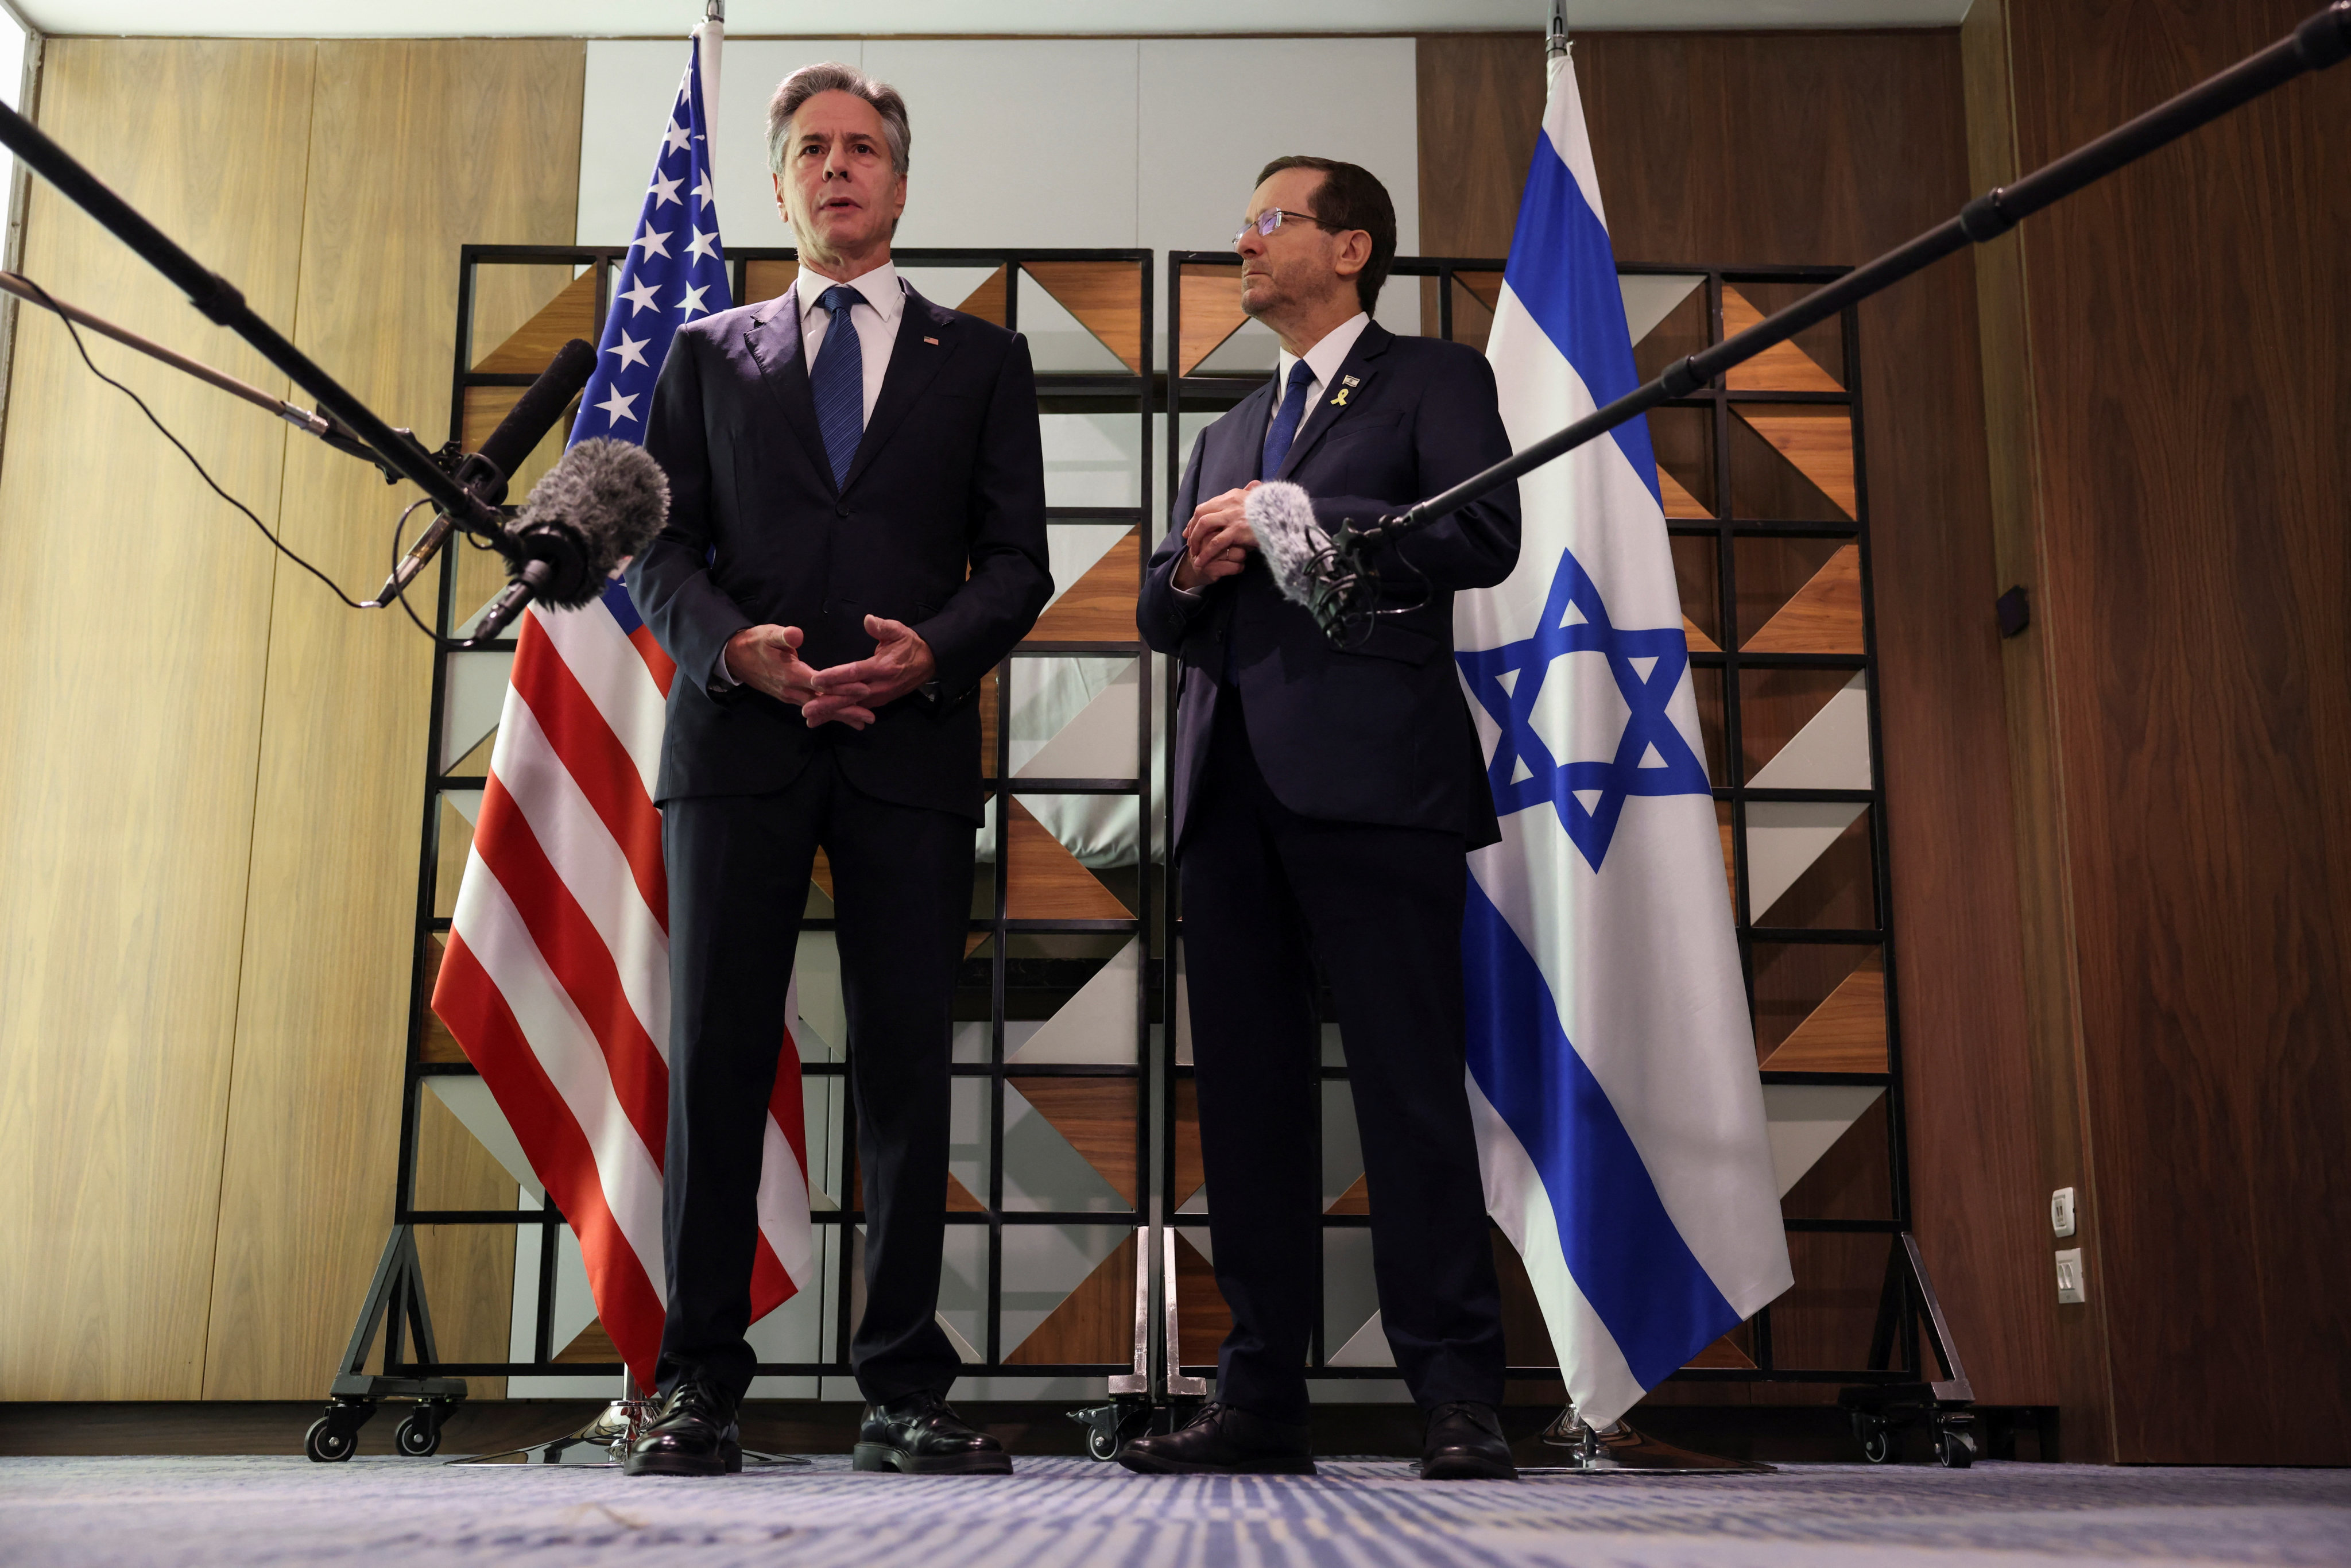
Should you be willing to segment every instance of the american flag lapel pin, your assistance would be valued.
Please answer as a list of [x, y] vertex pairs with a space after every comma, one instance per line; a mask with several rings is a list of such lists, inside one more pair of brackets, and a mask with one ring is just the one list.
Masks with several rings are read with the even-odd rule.
[[937, 346], [939, 342], [938, 338], [928, 336], [924, 336], [923, 341], [933, 346]]

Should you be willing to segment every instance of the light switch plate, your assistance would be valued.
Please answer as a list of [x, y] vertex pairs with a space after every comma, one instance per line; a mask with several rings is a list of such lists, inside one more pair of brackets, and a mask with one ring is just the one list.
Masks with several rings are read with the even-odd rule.
[[2058, 1250], [2054, 1256], [2060, 1303], [2081, 1303], [2086, 1301], [2082, 1260], [2082, 1250], [2078, 1249]]
[[2055, 1190], [2052, 1195], [2050, 1213], [2054, 1235], [2061, 1239], [2073, 1237], [2076, 1231], [2075, 1207], [2075, 1190], [2072, 1186]]

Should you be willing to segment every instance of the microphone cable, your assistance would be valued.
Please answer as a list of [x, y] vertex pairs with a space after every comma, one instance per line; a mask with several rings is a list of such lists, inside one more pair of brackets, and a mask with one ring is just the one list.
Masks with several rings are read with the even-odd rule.
[[[38, 283], [19, 274], [25, 284], [39, 296], [40, 303], [61, 320], [84, 364], [97, 379], [127, 396], [146, 418], [187, 461], [207, 486], [223, 500], [245, 516], [276, 551], [318, 580], [345, 606], [357, 611], [365, 607], [343, 591], [334, 580], [283, 541], [253, 510], [221, 486], [198, 459], [133, 390], [101, 371], [91, 358], [76, 324]], [[403, 594], [401, 601], [410, 619], [430, 638], [434, 634], [406, 604]], [[400, 528], [415, 507], [413, 504], [395, 526], [395, 548]]]

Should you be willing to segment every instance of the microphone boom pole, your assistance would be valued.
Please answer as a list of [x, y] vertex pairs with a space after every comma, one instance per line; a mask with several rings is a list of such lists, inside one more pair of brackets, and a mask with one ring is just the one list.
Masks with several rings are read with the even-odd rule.
[[502, 520], [496, 509], [481, 503], [412, 440], [405, 439], [251, 308], [236, 287], [202, 265], [15, 110], [0, 102], [0, 142], [186, 294], [191, 304], [208, 319], [235, 333], [318, 401], [319, 410], [372, 452], [379, 465], [409, 479], [469, 532], [493, 541], [502, 537]]
[[[1332, 536], [1333, 567], [1367, 580], [1354, 562], [1362, 551], [1408, 535], [1668, 400], [1682, 397], [1808, 328], [1966, 247], [2001, 235], [2016, 223], [2303, 74], [2326, 68], [2351, 56], [2351, 0], [2335, 0], [2280, 41], [2028, 175], [1974, 199], [1957, 215], [1722, 342], [1676, 362], [1663, 375], [1436, 496], [1360, 530], [1345, 525]], [[1322, 621], [1334, 636], [1349, 612], [1341, 608]]]

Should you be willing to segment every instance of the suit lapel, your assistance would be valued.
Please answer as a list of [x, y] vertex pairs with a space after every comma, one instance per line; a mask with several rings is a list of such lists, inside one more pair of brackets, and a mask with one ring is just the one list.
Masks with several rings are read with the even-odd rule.
[[956, 348], [955, 315], [934, 305], [908, 287], [906, 290], [899, 327], [875, 405], [841, 488], [844, 493], [855, 484]]
[[816, 418], [809, 376], [801, 343], [797, 290], [789, 288], [757, 310], [746, 336], [747, 346], [760, 368], [762, 383], [774, 398], [785, 423], [795, 433], [807, 451], [818, 473], [830, 482], [831, 470]]
[[1308, 414], [1285, 457], [1278, 477], [1289, 480], [1325, 434], [1366, 396], [1377, 372], [1376, 362], [1394, 336], [1373, 321], [1366, 325], [1338, 370], [1333, 384], [1322, 387], [1317, 405]]
[[1211, 429], [1204, 454], [1199, 494], [1203, 499], [1245, 485], [1259, 477], [1267, 423], [1270, 420], [1272, 399], [1270, 382], [1249, 394]]

